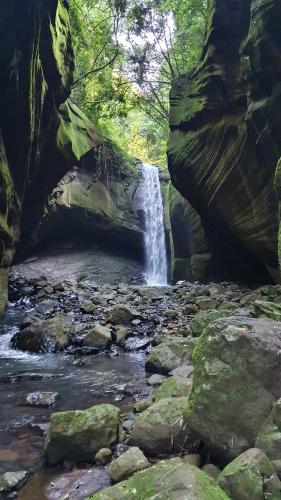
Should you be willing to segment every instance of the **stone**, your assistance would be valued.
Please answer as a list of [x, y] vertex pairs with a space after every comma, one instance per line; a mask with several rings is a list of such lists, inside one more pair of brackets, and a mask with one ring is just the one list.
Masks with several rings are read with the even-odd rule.
[[126, 479], [136, 472], [145, 469], [150, 466], [149, 462], [143, 453], [139, 448], [135, 447], [130, 447], [126, 452], [122, 454], [116, 459], [112, 461], [108, 469], [110, 477], [113, 483], [116, 483]]
[[99, 323], [95, 323], [93, 328], [88, 331], [83, 339], [83, 346], [91, 347], [102, 350], [107, 348], [112, 342], [112, 330], [106, 326], [104, 326]]
[[24, 403], [29, 406], [42, 407], [48, 407], [55, 406], [60, 397], [59, 393], [55, 392], [37, 391], [38, 392], [34, 392], [27, 394], [24, 400]]
[[207, 474], [214, 479], [217, 479], [220, 473], [220, 471], [218, 467], [213, 464], [207, 464], [203, 466], [201, 470], [205, 472]]
[[81, 311], [86, 314], [91, 314], [95, 311], [96, 307], [96, 305], [91, 301], [86, 301], [88, 302], [83, 302], [80, 307]]
[[[45, 315], [50, 314], [51, 314], [57, 305], [56, 301], [50, 299], [46, 299], [38, 303], [36, 309], [36, 313]], [[30, 325], [25, 325], [28, 326]]]
[[65, 315], [64, 314], [60, 314], [48, 319], [34, 322], [29, 326], [14, 334], [10, 341], [13, 348], [36, 353], [45, 352], [52, 352], [59, 351], [67, 347], [70, 343], [73, 337], [75, 330], [74, 326], [70, 326]]
[[272, 464], [276, 472], [279, 479], [281, 479], [281, 459], [277, 459], [279, 460], [272, 460]]
[[219, 309], [221, 310], [216, 310], [205, 313], [198, 314], [189, 324], [190, 329], [193, 336], [200, 336], [205, 328], [214, 321], [220, 318], [227, 317], [231, 315], [232, 313], [228, 310], [223, 310]]
[[95, 463], [99, 465], [104, 465], [108, 464], [111, 460], [112, 456], [112, 450], [108, 448], [102, 448], [96, 453], [95, 458]]
[[169, 398], [187, 397], [190, 393], [192, 388], [192, 383], [191, 379], [187, 379], [175, 377], [169, 377], [157, 388], [153, 392], [152, 397], [154, 401], [158, 401], [162, 399]]
[[268, 319], [258, 319], [246, 317], [235, 316], [219, 320], [209, 325], [204, 331], [198, 342], [193, 358], [194, 365], [193, 386], [185, 416], [187, 423], [216, 454], [221, 460], [231, 460], [250, 447], [253, 447], [261, 427], [271, 410], [273, 404], [281, 395], [280, 379], [281, 375], [280, 355], [281, 347], [281, 323]]
[[174, 398], [162, 399], [137, 416], [130, 433], [128, 444], [139, 447], [143, 452], [149, 456], [158, 456], [160, 455], [179, 452], [190, 445], [194, 444], [189, 427], [183, 423], [183, 416], [187, 403], [187, 398]]
[[117, 484], [89, 498], [89, 500], [131, 500], [134, 498], [137, 500], [149, 500], [153, 498], [176, 500], [182, 499], [189, 500], [229, 500], [228, 496], [221, 489], [215, 482], [199, 469], [185, 463], [180, 458], [171, 458], [173, 459], [158, 462], [157, 464], [136, 473], [127, 480]]
[[154, 374], [147, 379], [147, 383], [152, 386], [156, 386], [162, 384], [164, 382], [165, 378], [165, 376], [156, 374]]
[[267, 418], [263, 423], [258, 433], [255, 445], [257, 448], [261, 448], [267, 455], [271, 460], [277, 460], [281, 458], [281, 399], [279, 399], [274, 405], [272, 410]]
[[175, 337], [163, 342], [154, 348], [146, 360], [145, 367], [148, 372], [156, 373], [166, 375], [173, 370], [185, 363], [187, 364], [191, 364], [192, 355], [196, 342], [194, 339], [187, 339], [180, 337]]
[[196, 300], [196, 304], [197, 304], [200, 310], [214, 310], [218, 307], [218, 303], [215, 299], [211, 298], [207, 298], [201, 297]]
[[126, 339], [129, 335], [129, 329], [125, 326], [118, 326], [116, 327], [115, 328], [114, 334], [115, 336], [115, 341], [117, 345], [123, 344]]
[[137, 351], [143, 349], [145, 349], [150, 346], [152, 340], [153, 339], [149, 337], [145, 337], [143, 338], [129, 338], [129, 339], [125, 341], [125, 345], [124, 346], [126, 350], [131, 351]]
[[[69, 472], [64, 472], [62, 471], [55, 475], [48, 483], [44, 485], [43, 494], [49, 500], [84, 500], [95, 493], [100, 491], [110, 486], [111, 482], [106, 468], [100, 467], [80, 468], [74, 468]], [[23, 491], [24, 496], [26, 496], [27, 500], [39, 500], [38, 486], [36, 484], [36, 490], [31, 493]], [[38, 479], [35, 477], [34, 482], [40, 478], [40, 472]]]
[[28, 472], [26, 471], [18, 471], [16, 472], [7, 472], [1, 475], [0, 476], [0, 495], [4, 495], [4, 494], [17, 489], [21, 488], [25, 483], [28, 477]]
[[183, 311], [183, 313], [187, 315], [194, 314], [198, 312], [198, 306], [195, 304], [189, 304], [187, 305], [186, 305]]
[[178, 317], [178, 312], [176, 310], [170, 309], [171, 310], [166, 310], [164, 314], [164, 315], [166, 318], [171, 320], [172, 319], [177, 319]]
[[124, 325], [128, 324], [132, 320], [138, 318], [139, 316], [138, 312], [131, 308], [125, 304], [120, 304], [113, 306], [111, 310], [108, 313], [107, 318], [109, 322], [115, 325], [124, 324]]
[[194, 367], [191, 365], [182, 365], [177, 368], [173, 370], [169, 373], [169, 375], [177, 378], [184, 379], [190, 378], [194, 370]]
[[[276, 499], [281, 498], [281, 483], [277, 477], [273, 466], [268, 458], [263, 451], [256, 448], [253, 448], [246, 451], [225, 467], [218, 477], [218, 483], [230, 498], [234, 500], [262, 500], [266, 498]], [[273, 477], [276, 480], [272, 482]]]
[[253, 305], [253, 315], [256, 317], [265, 317], [273, 319], [277, 321], [281, 321], [281, 305], [273, 302], [267, 302], [259, 300], [256, 300]]
[[141, 413], [150, 407], [152, 404], [151, 400], [147, 399], [143, 399], [134, 403], [133, 408], [133, 410], [137, 413]]
[[109, 448], [117, 442], [118, 433], [120, 410], [116, 407], [109, 404], [102, 404], [90, 408], [86, 410], [82, 410], [53, 413], [50, 420], [50, 425], [46, 439], [45, 448], [48, 461], [51, 466], [66, 460], [72, 460], [76, 462], [93, 462], [96, 453], [102, 448]]

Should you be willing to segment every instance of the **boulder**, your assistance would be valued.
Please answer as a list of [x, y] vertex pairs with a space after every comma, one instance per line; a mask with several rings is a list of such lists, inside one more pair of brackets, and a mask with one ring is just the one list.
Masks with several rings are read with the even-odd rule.
[[34, 321], [31, 325], [17, 332], [11, 339], [11, 344], [13, 348], [36, 353], [45, 352], [52, 352], [59, 351], [67, 347], [70, 344], [76, 329], [68, 324], [66, 316], [63, 314], [59, 314], [50, 319]]
[[102, 448], [96, 453], [95, 458], [95, 463], [98, 465], [105, 465], [111, 461], [112, 457], [112, 450], [108, 448]]
[[155, 456], [177, 452], [189, 447], [190, 444], [194, 444], [189, 427], [184, 423], [183, 416], [187, 403], [187, 398], [184, 397], [180, 398], [172, 398], [162, 399], [148, 408], [137, 417], [130, 432], [129, 445], [137, 446], [145, 453], [150, 456]]
[[256, 447], [261, 448], [268, 456], [272, 460], [277, 460], [281, 458], [281, 398], [275, 404], [273, 408], [268, 417], [262, 425], [259, 431], [256, 441]]
[[92, 347], [99, 349], [104, 349], [109, 346], [112, 342], [112, 331], [109, 327], [101, 325], [100, 323], [95, 323], [94, 327], [89, 330], [83, 339], [83, 346], [87, 346]]
[[136, 473], [131, 478], [92, 496], [89, 500], [130, 500], [134, 499], [149, 500], [153, 498], [176, 500], [182, 499], [189, 500], [229, 500], [229, 498], [214, 481], [198, 468], [192, 466], [178, 458], [171, 458], [173, 459], [158, 462], [156, 465]]
[[125, 304], [118, 304], [114, 306], [113, 306], [111, 310], [108, 312], [107, 318], [109, 322], [115, 325], [126, 324], [130, 323], [130, 321], [134, 319], [139, 317], [139, 313]]
[[276, 500], [281, 499], [281, 483], [277, 476], [274, 468], [269, 459], [261, 449], [253, 448], [246, 451], [225, 467], [218, 477], [218, 483], [220, 486], [232, 500], [263, 500], [266, 498]]
[[258, 300], [256, 300], [253, 305], [253, 315], [256, 317], [265, 317], [273, 319], [277, 321], [281, 321], [281, 305], [273, 302]]
[[153, 392], [153, 400], [158, 401], [162, 399], [169, 398], [187, 397], [190, 393], [192, 388], [192, 380], [178, 377], [172, 377], [174, 376], [168, 378], [157, 388]]
[[207, 297], [199, 297], [196, 301], [196, 303], [200, 310], [214, 310], [218, 307], [218, 303], [215, 299]]
[[4, 495], [10, 492], [10, 491], [18, 489], [22, 487], [26, 481], [28, 477], [28, 472], [24, 471], [19, 471], [15, 472], [7, 472], [1, 475], [0, 478], [0, 493], [1, 499], [3, 494], [3, 499], [7, 497]]
[[198, 314], [195, 318], [190, 321], [189, 326], [192, 335], [196, 337], [201, 335], [204, 329], [210, 324], [214, 321], [221, 318], [230, 316], [231, 315], [231, 311], [220, 309], [222, 310], [214, 310], [204, 314], [205, 313]]
[[192, 355], [196, 342], [192, 339], [177, 337], [166, 340], [154, 348], [146, 360], [145, 365], [146, 370], [153, 373], [166, 374], [185, 363], [187, 364], [191, 364]]
[[281, 324], [272, 320], [234, 316], [214, 322], [205, 329], [198, 342], [193, 358], [195, 367], [193, 377], [193, 386], [185, 416], [187, 422], [216, 453], [223, 460], [231, 460], [250, 447], [254, 446], [257, 435], [275, 400], [281, 396], [281, 387], [280, 382], [281, 372], [280, 357], [279, 353], [281, 348]]
[[84, 461], [93, 462], [96, 453], [102, 448], [109, 448], [117, 441], [118, 433], [120, 410], [116, 407], [109, 404], [104, 404], [91, 407], [86, 410], [71, 411], [55, 413], [51, 415], [50, 425], [46, 439], [45, 448], [48, 461], [50, 465], [54, 465], [65, 460], [72, 460], [76, 462], [82, 462]]
[[130, 447], [126, 452], [122, 454], [116, 459], [112, 461], [108, 469], [110, 477], [113, 483], [119, 482], [129, 477], [133, 474], [150, 466], [149, 462], [143, 453], [139, 448], [135, 447]]

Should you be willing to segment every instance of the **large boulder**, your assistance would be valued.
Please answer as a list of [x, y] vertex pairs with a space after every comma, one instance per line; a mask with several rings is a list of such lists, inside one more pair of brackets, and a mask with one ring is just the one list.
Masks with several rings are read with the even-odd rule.
[[279, 460], [281, 457], [281, 398], [275, 404], [273, 408], [268, 417], [262, 425], [259, 431], [256, 442], [256, 446], [261, 449], [265, 451], [265, 452], [271, 460]]
[[[279, 0], [210, 0], [208, 4], [206, 36], [201, 60], [196, 68], [190, 73], [182, 76], [173, 82], [171, 95], [170, 127], [171, 131], [168, 146], [168, 162], [173, 184], [195, 209], [200, 216], [216, 267], [213, 271], [236, 280], [240, 277], [260, 281], [271, 276], [278, 278], [277, 238], [279, 219], [278, 200], [274, 185], [274, 178], [277, 161], [281, 155], [280, 116], [281, 91], [280, 86], [281, 64], [281, 43], [279, 29], [281, 18], [281, 5]], [[280, 197], [280, 170], [279, 166], [278, 183]]]
[[115, 325], [124, 325], [129, 323], [130, 321], [139, 317], [139, 314], [132, 308], [125, 304], [117, 304], [112, 307], [108, 313], [107, 318], [109, 322]]
[[148, 408], [137, 417], [130, 433], [129, 443], [140, 448], [145, 453], [150, 456], [154, 456], [178, 452], [186, 448], [191, 444], [193, 445], [190, 429], [184, 422], [183, 416], [187, 403], [187, 397], [173, 398], [162, 399]]
[[281, 374], [280, 356], [281, 342], [281, 324], [272, 320], [234, 316], [214, 322], [205, 329], [198, 342], [193, 358], [194, 363], [193, 386], [186, 413], [186, 421], [217, 454], [223, 460], [231, 460], [250, 447], [254, 446], [257, 435], [261, 426], [268, 415], [275, 400], [281, 396], [280, 378]]
[[278, 478], [275, 470], [269, 459], [263, 451], [257, 448], [253, 448], [248, 450], [239, 456], [232, 462], [226, 466], [224, 470], [220, 474], [218, 478], [218, 483], [220, 486], [232, 500], [262, 500], [267, 499], [277, 500], [281, 498], [281, 483]]
[[217, 310], [214, 310], [207, 313], [202, 313], [197, 315], [190, 321], [189, 326], [190, 329], [193, 336], [200, 336], [205, 328], [210, 324], [216, 320], [221, 318], [230, 316], [232, 311], [221, 309]]
[[229, 498], [214, 481], [198, 468], [192, 466], [178, 458], [174, 458], [169, 460], [163, 461], [147, 469], [134, 474], [131, 478], [92, 496], [89, 500], [125, 500], [140, 499], [144, 500], [157, 499], [177, 500], [181, 499], [192, 500], [228, 500]]
[[11, 344], [14, 348], [35, 353], [60, 351], [69, 345], [73, 337], [75, 330], [73, 326], [69, 325], [67, 320], [64, 314], [60, 314], [46, 320], [34, 320], [31, 325], [30, 325], [16, 333], [11, 339]]
[[145, 365], [146, 370], [153, 373], [166, 374], [184, 364], [192, 364], [192, 355], [196, 342], [192, 339], [177, 337], [171, 337], [171, 339], [167, 339], [163, 342], [154, 348], [146, 360]]
[[92, 407], [86, 410], [81, 410], [53, 413], [51, 416], [50, 425], [46, 439], [45, 448], [48, 461], [51, 466], [65, 460], [72, 460], [76, 462], [93, 462], [96, 453], [102, 448], [110, 448], [117, 440], [118, 434], [120, 410], [116, 407], [109, 404], [105, 404]]

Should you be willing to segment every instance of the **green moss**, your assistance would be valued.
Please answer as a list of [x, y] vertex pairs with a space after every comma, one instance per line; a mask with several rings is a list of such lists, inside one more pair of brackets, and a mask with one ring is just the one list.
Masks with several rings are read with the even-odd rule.
[[153, 392], [153, 396], [152, 396], [155, 401], [158, 401], [162, 399], [169, 398], [187, 397], [191, 390], [192, 384], [191, 380], [187, 380], [174, 377], [169, 377], [156, 389]]
[[174, 458], [166, 461], [162, 461], [148, 469], [138, 472], [128, 479], [91, 497], [91, 500], [95, 500], [126, 499], [147, 500], [158, 497], [167, 500], [174, 498], [179, 495], [183, 498], [189, 498], [189, 496], [203, 500], [228, 500], [227, 496], [216, 483], [203, 472], [196, 468], [188, 464], [184, 463], [178, 458]]

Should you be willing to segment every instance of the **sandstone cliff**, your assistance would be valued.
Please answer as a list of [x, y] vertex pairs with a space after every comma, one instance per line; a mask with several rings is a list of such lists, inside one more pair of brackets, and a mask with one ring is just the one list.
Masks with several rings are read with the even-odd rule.
[[281, 7], [279, 0], [210, 0], [205, 45], [200, 65], [194, 72], [183, 77], [174, 84], [171, 94], [169, 156], [169, 168], [174, 185], [199, 213], [214, 257], [220, 264], [220, 273], [234, 279], [244, 278], [256, 281], [279, 279], [277, 251], [278, 218], [278, 202], [274, 184], [275, 169], [281, 152], [281, 137], [280, 133], [281, 117], [281, 39], [280, 35]]

